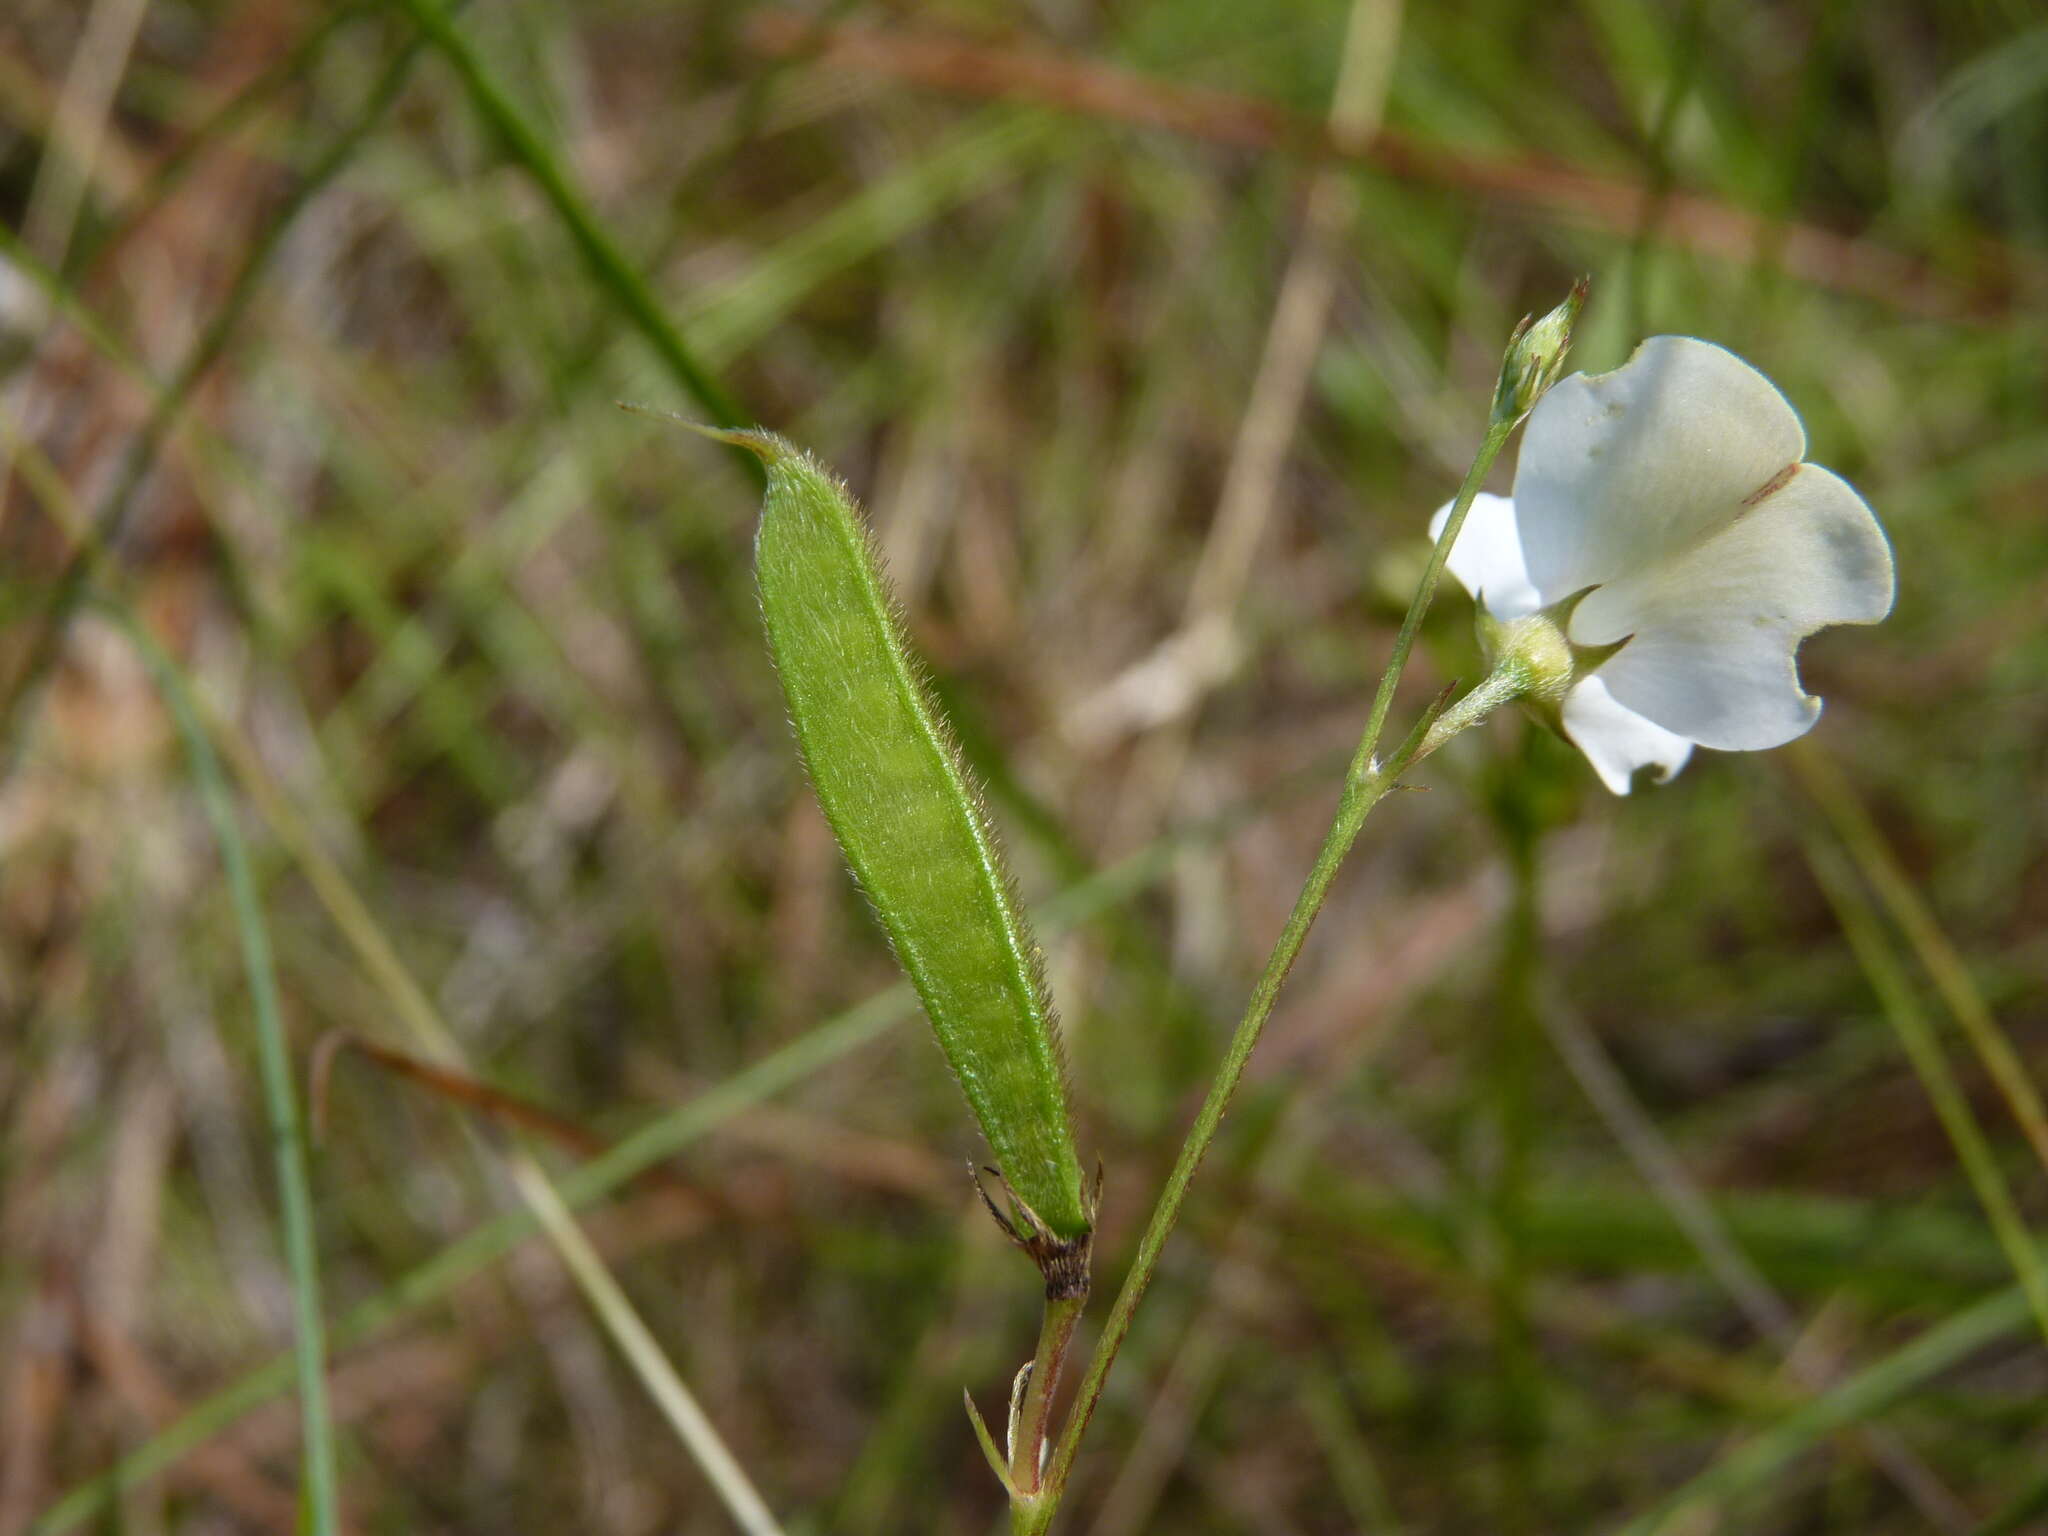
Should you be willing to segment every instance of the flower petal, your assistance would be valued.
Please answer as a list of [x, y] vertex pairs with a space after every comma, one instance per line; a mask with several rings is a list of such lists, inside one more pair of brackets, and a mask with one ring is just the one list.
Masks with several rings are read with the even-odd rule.
[[1646, 340], [1623, 367], [1601, 376], [1573, 375], [1549, 390], [1529, 417], [1513, 492], [1528, 571], [1546, 605], [1597, 583], [1609, 582], [1683, 548], [1743, 514], [1744, 501], [1804, 457], [1805, 434], [1793, 409], [1765, 376], [1721, 347], [1689, 337], [1661, 336]]
[[1657, 724], [1711, 748], [1753, 751], [1782, 744], [1809, 730], [1822, 706], [1799, 685], [1795, 656], [1801, 638], [1832, 623], [1874, 623], [1889, 612], [1895, 590], [1889, 543], [1867, 505], [1845, 481], [1816, 465], [1802, 465], [1725, 530], [1589, 594], [1573, 612], [1570, 633], [1576, 643], [1598, 646], [1634, 636], [1598, 673], [1616, 700]]
[[[1533, 612], [1541, 605], [1524, 565], [1513, 502], [1508, 498], [1481, 492], [1476, 496], [1445, 566], [1498, 619], [1509, 620]], [[1433, 517], [1429, 528], [1432, 541], [1440, 538], [1454, 503], [1446, 503]]]
[[1598, 673], [1579, 682], [1565, 698], [1561, 711], [1564, 733], [1580, 749], [1605, 785], [1617, 795], [1628, 795], [1635, 771], [1648, 766], [1659, 769], [1655, 782], [1666, 782], [1687, 763], [1694, 743], [1651, 722], [1615, 700]]

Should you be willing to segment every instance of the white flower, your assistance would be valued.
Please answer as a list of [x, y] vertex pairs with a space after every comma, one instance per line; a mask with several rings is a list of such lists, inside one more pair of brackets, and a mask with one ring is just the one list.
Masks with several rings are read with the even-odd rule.
[[[1813, 726], [1822, 704], [1801, 688], [1794, 655], [1802, 638], [1829, 624], [1877, 622], [1892, 608], [1894, 577], [1888, 541], [1869, 507], [1841, 477], [1803, 460], [1807, 439], [1795, 411], [1762, 373], [1720, 347], [1693, 338], [1662, 336], [1644, 342], [1625, 366], [1605, 375], [1573, 375], [1546, 392], [1528, 419], [1511, 499], [1481, 494], [1470, 511], [1446, 565], [1497, 620], [1517, 619], [1584, 593], [1562, 621], [1574, 647], [1620, 647], [1577, 678], [1561, 705], [1561, 726], [1611, 790], [1624, 795], [1637, 768], [1654, 767], [1661, 782], [1683, 766], [1695, 745], [1724, 750], [1762, 750], [1794, 739]], [[1446, 506], [1431, 524], [1437, 537], [1449, 513]]]

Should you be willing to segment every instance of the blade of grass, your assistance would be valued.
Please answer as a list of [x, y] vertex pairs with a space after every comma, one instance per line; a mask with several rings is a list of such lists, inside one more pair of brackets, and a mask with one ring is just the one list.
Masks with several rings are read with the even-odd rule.
[[[1555, 995], [1540, 1009], [1540, 1020], [1555, 1048], [1617, 1142], [1697, 1252], [1703, 1265], [1730, 1297], [1755, 1331], [1784, 1351], [1788, 1374], [1814, 1391], [1825, 1391], [1836, 1371], [1799, 1347], [1798, 1316], [1738, 1243], [1707, 1194], [1692, 1177], [1590, 1027]], [[1902, 1439], [1874, 1428], [1851, 1439], [1912, 1501], [1933, 1526], [1945, 1531], [1965, 1530], [1971, 1518], [1969, 1511]]]
[[1919, 960], [1945, 1004], [1972, 1045], [2042, 1165], [2048, 1171], [2048, 1115], [2039, 1092], [1975, 986], [1968, 967], [1897, 860], [1850, 783], [1824, 751], [1806, 739], [1794, 744], [1787, 757], [1794, 775], [1823, 811], [1851, 859]]
[[[569, 1209], [529, 1151], [515, 1144], [503, 1156], [514, 1185], [611, 1337], [742, 1528], [754, 1536], [780, 1536], [780, 1528], [621, 1289], [569, 1215]], [[225, 720], [204, 721], [177, 664], [133, 625], [128, 627], [179, 713], [179, 725], [199, 731], [212, 785], [222, 783], [211, 743], [217, 738], [265, 819], [301, 864], [334, 920], [431, 1059], [459, 1068], [467, 1067], [454, 1035], [408, 970], [366, 904], [269, 779], [248, 743]], [[105, 548], [62, 482], [8, 421], [0, 421], [8, 443], [38, 463], [37, 484], [48, 500], [52, 514], [75, 540], [74, 564], [88, 572], [102, 570], [119, 579]], [[236, 882], [238, 916], [261, 915], [240, 841], [230, 875]], [[277, 1062], [264, 1055], [266, 1092], [270, 1092], [273, 1067], [281, 1075], [292, 1136], [300, 1135], [280, 1026], [277, 1033]], [[332, 1488], [331, 1429], [322, 1395], [319, 1414], [304, 1412], [309, 1447], [316, 1432], [328, 1446], [326, 1487]], [[296, 1283], [301, 1269], [292, 1195], [288, 1193], [285, 1208]], [[251, 975], [271, 976], [267, 941], [251, 958]], [[273, 980], [257, 1006], [276, 1013]], [[310, 1196], [304, 1196], [305, 1243], [310, 1240]], [[309, 1472], [308, 1487], [316, 1496], [323, 1482]], [[221, 830], [224, 849], [233, 830], [231, 819]], [[318, 1526], [317, 1536], [333, 1536], [332, 1522]], [[301, 1315], [298, 1335], [306, 1337], [307, 1320]], [[317, 1343], [317, 1309], [311, 1318]]]
[[62, 266], [88, 189], [148, 0], [98, 0], [89, 7], [85, 26], [68, 67], [22, 223], [27, 243], [54, 266]]
[[1492, 1416], [1500, 1453], [1496, 1518], [1502, 1531], [1525, 1532], [1547, 1525], [1540, 1506], [1542, 1448], [1551, 1414], [1531, 1308], [1527, 1207], [1537, 1128], [1532, 1100], [1538, 993], [1542, 976], [1542, 823], [1524, 779], [1514, 778], [1494, 798], [1496, 829], [1510, 872], [1510, 900], [1502, 921], [1493, 991], [1477, 1043], [1483, 1058], [1474, 1070], [1481, 1089], [1477, 1115], [1491, 1155], [1480, 1160], [1480, 1231], [1474, 1260], [1487, 1292], [1495, 1367]]
[[1994, 1153], [1975, 1117], [1910, 982], [1894, 954], [1869, 899], [1857, 885], [1845, 857], [1810, 834], [1801, 838], [1806, 856], [1867, 979], [1958, 1154], [1973, 1189], [2019, 1280], [2044, 1339], [2048, 1341], [2048, 1278]]
[[215, 833], [229, 885], [256, 1024], [261, 1079], [282, 1203], [283, 1232], [291, 1284], [294, 1327], [294, 1373], [299, 1393], [303, 1476], [303, 1508], [313, 1536], [334, 1536], [339, 1529], [338, 1490], [332, 1419], [325, 1382], [326, 1347], [320, 1297], [318, 1254], [304, 1132], [293, 1084], [294, 1070], [286, 1036], [261, 900], [225, 781], [190, 692], [174, 663], [128, 613], [114, 608], [113, 615], [139, 651], [175, 721], [191, 770]]
[[[459, 76], [476, 111], [550, 202], [575, 244], [595, 284], [644, 337], [678, 384], [716, 424], [729, 427], [747, 426], [739, 407], [699, 362], [639, 271], [608, 234], [536, 129], [527, 120], [453, 23], [451, 11], [436, 0], [390, 0], [446, 58]], [[743, 450], [734, 448], [755, 486], [765, 485], [765, 473], [757, 459]]]
[[[530, 1152], [514, 1143], [503, 1156], [517, 1192], [552, 1243], [595, 1314], [737, 1522], [752, 1536], [778, 1536], [781, 1527], [625, 1294], [569, 1214], [569, 1206]], [[417, 1043], [434, 1060], [466, 1069], [465, 1057], [452, 1031], [398, 954], [383, 926], [268, 778], [248, 744], [222, 722], [214, 723], [244, 785], [258, 795], [266, 818], [300, 864], [333, 921], [391, 1001]]]
[[2030, 1299], [2016, 1284], [1948, 1317], [1893, 1354], [1854, 1374], [1828, 1393], [1795, 1410], [1755, 1438], [1726, 1455], [1657, 1506], [1624, 1526], [1617, 1536], [1652, 1536], [1678, 1528], [1680, 1517], [1701, 1506], [1725, 1502], [1757, 1488], [1823, 1439], [1876, 1417], [1945, 1370], [1953, 1368], [1979, 1350], [2027, 1327], [2031, 1311]]
[[[148, 417], [127, 446], [114, 484], [94, 522], [96, 542], [105, 547], [116, 543], [158, 454], [200, 383], [220, 358], [244, 318], [289, 231], [318, 195], [353, 159], [399, 96], [424, 43], [415, 37], [393, 58], [371, 88], [355, 119], [306, 170], [243, 257], [220, 306], [153, 401]], [[81, 545], [52, 586], [24, 663], [0, 696], [0, 743], [22, 739], [12, 728], [19, 712], [59, 656], [69, 620], [84, 589], [92, 553], [91, 545]], [[0, 758], [0, 778], [10, 764]]]
[[162, 209], [203, 159], [206, 150], [225, 141], [291, 85], [311, 79], [321, 54], [338, 35], [378, 9], [377, 0], [349, 0], [330, 9], [313, 21], [297, 42], [206, 112], [150, 170], [148, 180], [112, 213], [106, 226], [75, 239], [63, 270], [75, 280], [121, 249], [137, 230]]

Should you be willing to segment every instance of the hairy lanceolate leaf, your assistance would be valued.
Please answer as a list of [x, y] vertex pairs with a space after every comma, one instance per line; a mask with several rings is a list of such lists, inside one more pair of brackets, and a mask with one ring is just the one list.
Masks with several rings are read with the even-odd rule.
[[1067, 1245], [1087, 1236], [1091, 1216], [1071, 1127], [1055, 1019], [1042, 983], [1036, 950], [1013, 895], [988, 821], [911, 652], [859, 511], [843, 485], [802, 451], [767, 433], [720, 434], [759, 453], [768, 469], [768, 488], [756, 546], [760, 593], [770, 641], [812, 783], [852, 870], [871, 901], [920, 997], [1012, 1193], [1052, 1240]]

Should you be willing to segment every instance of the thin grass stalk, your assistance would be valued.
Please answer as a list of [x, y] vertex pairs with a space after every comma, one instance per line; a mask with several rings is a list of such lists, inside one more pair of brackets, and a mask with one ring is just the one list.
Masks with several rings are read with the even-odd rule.
[[[446, 58], [462, 81], [475, 110], [552, 205], [598, 287], [641, 334], [681, 388], [716, 425], [734, 429], [748, 424], [736, 403], [700, 363], [638, 269], [614, 241], [539, 133], [527, 120], [453, 22], [451, 10], [435, 0], [390, 0]], [[765, 468], [751, 452], [730, 448], [757, 487], [766, 485]]]
[[[532, 1154], [516, 1143], [503, 1154], [515, 1186], [617, 1347], [749, 1536], [779, 1536], [778, 1526], [666, 1356], [569, 1215], [567, 1207]], [[420, 1044], [437, 1061], [463, 1066], [461, 1048], [359, 895], [269, 780], [246, 741], [222, 720], [211, 724], [264, 817], [304, 869], [315, 891]], [[33, 482], [76, 545], [74, 558], [83, 570], [116, 573], [104, 544], [43, 456], [2, 418], [0, 436], [34, 466]], [[199, 731], [209, 783], [225, 787], [202, 712], [175, 662], [122, 614], [124, 622], [165, 690], [181, 727]], [[319, 1413], [305, 1412], [307, 1443], [327, 1442], [328, 1485], [332, 1484], [331, 1425], [322, 1395]], [[229, 864], [247, 883], [248, 910], [260, 921], [253, 878], [236, 840], [237, 861]], [[279, 1031], [279, 1061], [294, 1137], [301, 1135]], [[276, 1014], [274, 980], [256, 990], [260, 1023], [266, 1004]], [[293, 1240], [293, 1184], [285, 1180], [287, 1239]], [[63, 1528], [53, 1522], [73, 1503], [68, 1500], [36, 1525], [36, 1530]], [[266, 934], [260, 972], [251, 956], [252, 977], [272, 975]], [[273, 1064], [266, 1053], [263, 1070], [268, 1093]], [[231, 819], [222, 831], [224, 851], [234, 830]], [[243, 915], [243, 891], [236, 887], [238, 917]], [[305, 1197], [305, 1217], [310, 1234], [310, 1196]], [[332, 1536], [332, 1527], [322, 1526], [314, 1536]], [[305, 1320], [300, 1319], [298, 1338], [306, 1337]], [[300, 1256], [293, 1247], [294, 1277]]]
[[1964, 961], [1903, 869], [1846, 777], [1820, 747], [1806, 740], [1794, 743], [1788, 756], [1793, 772], [1825, 814], [1855, 865], [1913, 951], [1998, 1089], [2044, 1170], [2048, 1170], [2048, 1114], [2040, 1093], [1977, 988]]
[[294, 1358], [301, 1421], [302, 1507], [311, 1536], [338, 1536], [339, 1498], [333, 1422], [325, 1380], [326, 1345], [320, 1295], [319, 1264], [304, 1129], [294, 1089], [294, 1069], [283, 1021], [267, 927], [249, 859], [226, 783], [194, 702], [177, 668], [130, 614], [112, 610], [141, 655], [176, 724], [196, 784], [214, 830], [230, 890], [255, 1021], [262, 1087], [281, 1199], [283, 1235], [292, 1295]]
[[[222, 302], [172, 375], [155, 395], [148, 416], [125, 450], [114, 484], [94, 522], [95, 540], [80, 545], [53, 584], [37, 631], [23, 663], [0, 696], [0, 742], [20, 742], [26, 734], [11, 731], [16, 717], [59, 657], [72, 614], [85, 589], [95, 544], [104, 548], [118, 542], [136, 498], [195, 391], [226, 350], [291, 228], [319, 194], [351, 161], [397, 99], [425, 43], [415, 37], [400, 50], [373, 85], [355, 121], [335, 139], [295, 183], [282, 206], [246, 251]], [[0, 771], [12, 765], [0, 758]]]
[[2015, 1284], [1943, 1319], [1909, 1343], [1798, 1408], [1730, 1452], [1664, 1500], [1620, 1529], [1616, 1536], [1659, 1536], [1695, 1528], [1684, 1519], [1702, 1506], [1724, 1504], [1767, 1483], [1793, 1461], [1833, 1435], [1877, 1417], [1921, 1387], [1983, 1349], [2027, 1328], [2031, 1307], [2023, 1288]]
[[781, 1528], [748, 1476], [678, 1374], [605, 1263], [576, 1222], [558, 1190], [530, 1155], [511, 1158], [512, 1180], [617, 1346], [630, 1358], [658, 1407], [690, 1452], [734, 1520], [750, 1536], [782, 1536]]
[[1809, 862], [1866, 977], [1954, 1147], [1972, 1187], [2021, 1284], [2044, 1340], [2048, 1342], [2048, 1275], [2039, 1249], [2028, 1232], [2004, 1175], [1904, 970], [1894, 955], [1876, 913], [1841, 853], [1810, 835], [1802, 839]]
[[230, 137], [288, 87], [311, 78], [323, 50], [344, 30], [380, 9], [380, 0], [350, 0], [323, 13], [289, 48], [207, 112], [151, 169], [148, 180], [126, 203], [113, 212], [106, 226], [72, 242], [62, 269], [68, 279], [81, 282], [95, 265], [122, 247], [142, 225], [157, 214], [202, 161], [207, 148]]
[[[779, 1536], [779, 1528], [759, 1494], [625, 1294], [569, 1214], [569, 1206], [531, 1153], [515, 1143], [505, 1148], [503, 1158], [518, 1194], [553, 1245], [597, 1318], [737, 1522], [752, 1536]], [[460, 1046], [359, 894], [295, 815], [277, 816], [286, 803], [272, 791], [267, 809], [291, 831], [286, 840], [334, 922], [391, 1000], [416, 1040], [434, 1059], [462, 1065]], [[246, 779], [268, 784], [246, 743], [237, 738], [234, 755]]]
[[[569, 1206], [530, 1152], [515, 1143], [504, 1148], [503, 1159], [516, 1189], [614, 1343], [739, 1524], [753, 1536], [773, 1536], [780, 1531], [762, 1498], [702, 1411], [680, 1375], [569, 1214]], [[301, 825], [294, 852], [331, 917], [393, 1003], [420, 1045], [436, 1059], [461, 1065], [463, 1057], [450, 1031], [352, 885]], [[236, 757], [249, 757], [246, 743], [238, 743]]]

